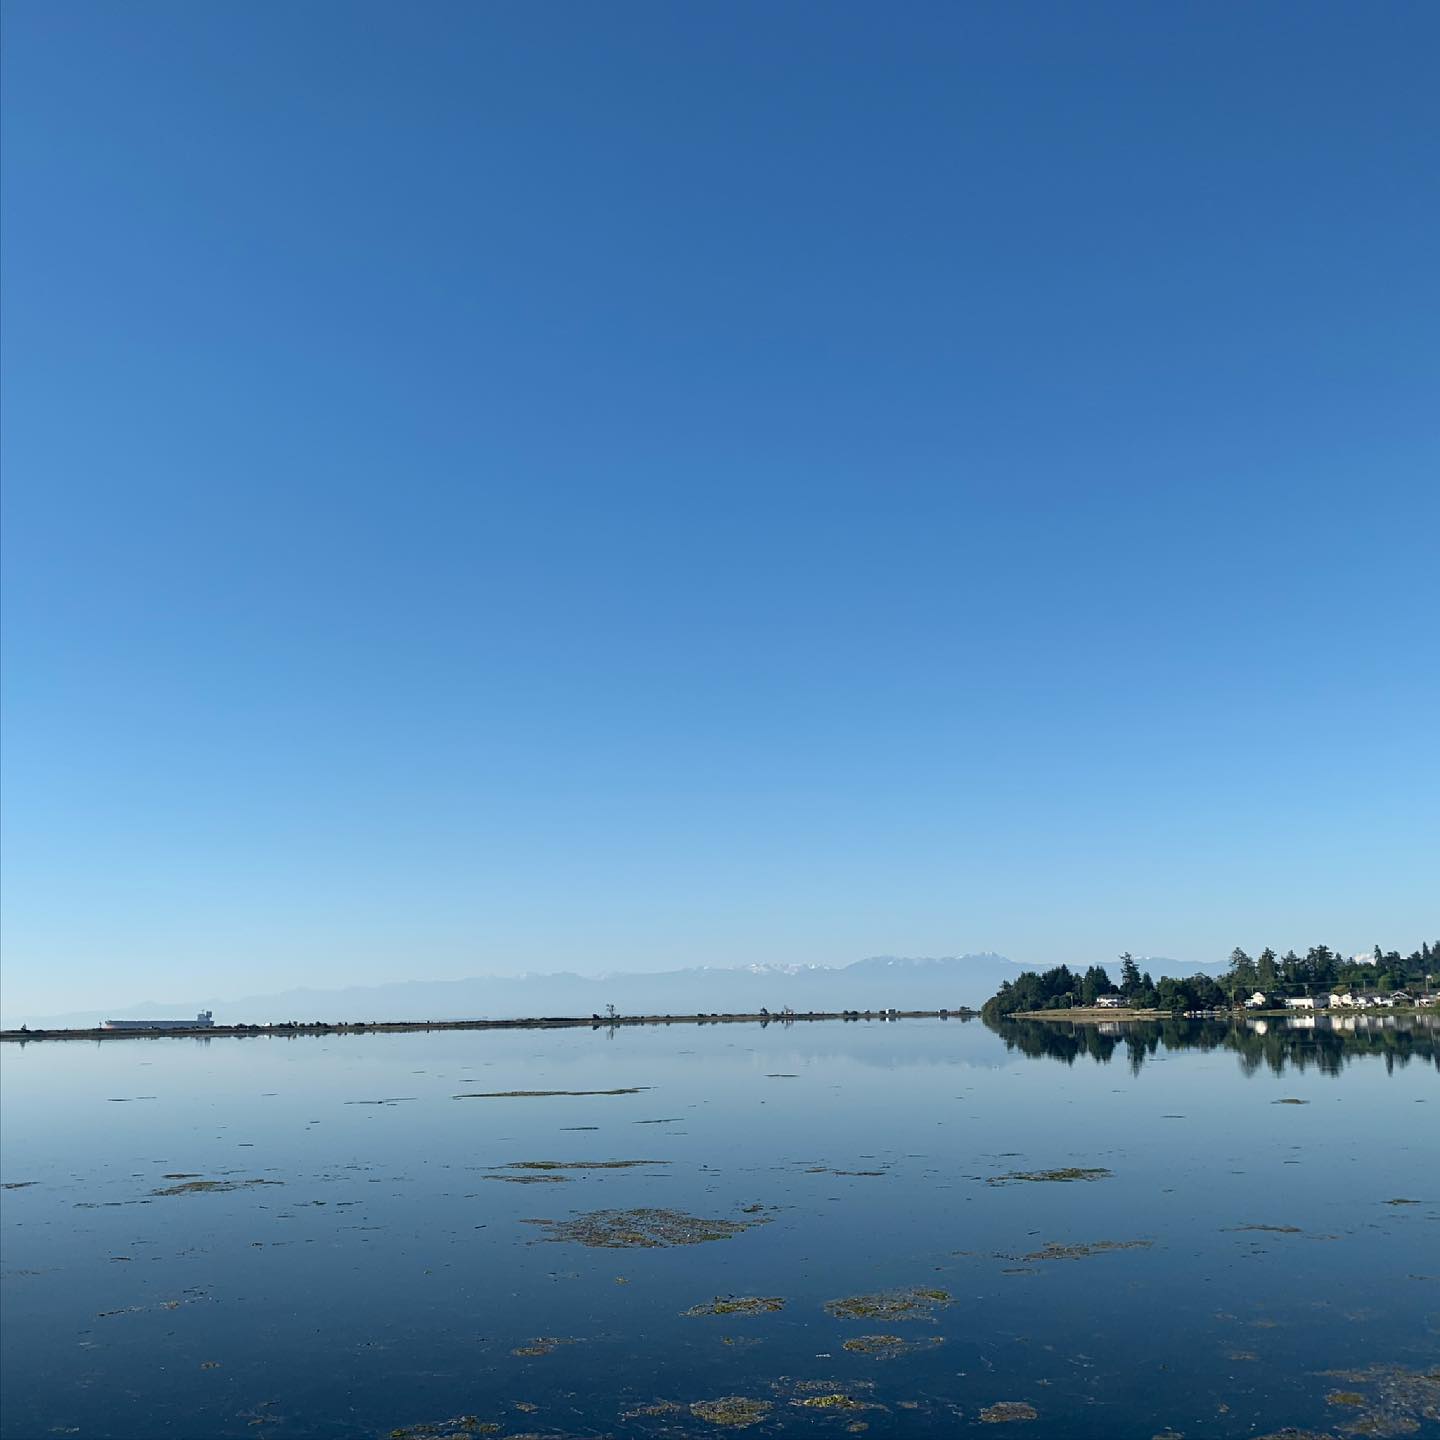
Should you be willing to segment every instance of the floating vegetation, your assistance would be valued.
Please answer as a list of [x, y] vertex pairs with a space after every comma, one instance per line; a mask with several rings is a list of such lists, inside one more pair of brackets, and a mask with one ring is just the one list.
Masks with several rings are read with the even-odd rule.
[[500, 1181], [508, 1183], [525, 1185], [559, 1183], [570, 1183], [571, 1177], [558, 1174], [532, 1174], [518, 1175], [494, 1173], [481, 1176], [482, 1180]]
[[1048, 1243], [1040, 1250], [1028, 1253], [1020, 1257], [1023, 1261], [1030, 1262], [1087, 1258], [1093, 1255], [1118, 1251], [1151, 1248], [1152, 1242], [1147, 1240], [1103, 1241], [1069, 1244]]
[[1255, 1232], [1293, 1234], [1299, 1234], [1304, 1233], [1300, 1227], [1288, 1225], [1258, 1224], [1246, 1224], [1229, 1228], [1231, 1233], [1244, 1232]]
[[511, 1351], [512, 1355], [519, 1357], [547, 1356], [561, 1346], [578, 1343], [572, 1338], [547, 1337], [536, 1337], [523, 1346], [517, 1347]]
[[935, 1349], [945, 1343], [943, 1337], [932, 1336], [912, 1341], [895, 1334], [875, 1334], [855, 1337], [845, 1340], [842, 1347], [846, 1351], [876, 1358], [889, 1359]]
[[781, 1312], [786, 1303], [782, 1297], [733, 1297], [718, 1297], [709, 1303], [695, 1306], [681, 1313], [687, 1317], [718, 1315], [751, 1315]]
[[791, 1400], [790, 1405], [799, 1407], [819, 1409], [862, 1410], [879, 1408], [873, 1404], [861, 1401], [842, 1393], [830, 1393], [807, 1398]]
[[624, 1160], [564, 1162], [546, 1161], [532, 1161], [510, 1162], [503, 1168], [533, 1171], [596, 1170], [611, 1170], [632, 1168], [655, 1165], [669, 1165], [669, 1160], [628, 1159]]
[[390, 1440], [467, 1440], [471, 1437], [495, 1434], [502, 1428], [498, 1423], [482, 1421], [471, 1414], [440, 1421], [421, 1423], [395, 1429], [390, 1432]]
[[1017, 1171], [989, 1178], [987, 1183], [994, 1185], [1023, 1182], [1038, 1183], [1056, 1183], [1089, 1182], [1111, 1177], [1113, 1172], [1105, 1167], [1065, 1167], [1027, 1172]]
[[1330, 1403], [1356, 1410], [1355, 1418], [1340, 1427], [1345, 1433], [1358, 1436], [1395, 1437], [1412, 1434], [1421, 1429], [1421, 1421], [1440, 1421], [1440, 1367], [1421, 1372], [1396, 1365], [1376, 1364], [1362, 1370], [1324, 1372], [1327, 1377], [1357, 1388], [1331, 1392], [1327, 1399]]
[[1033, 1421], [1038, 1418], [1038, 1413], [1034, 1407], [1026, 1403], [1008, 1401], [997, 1403], [981, 1410], [979, 1416], [980, 1422], [992, 1424]]
[[660, 1417], [683, 1413], [684, 1407], [672, 1401], [661, 1400], [652, 1403], [639, 1406], [622, 1413], [621, 1418], [626, 1419]]
[[1390, 1206], [1405, 1206], [1422, 1204], [1419, 1200], [1400, 1197], [1387, 1199], [1384, 1203]]
[[692, 1414], [712, 1424], [732, 1428], [745, 1428], [759, 1423], [765, 1419], [773, 1408], [771, 1402], [739, 1396], [727, 1396], [716, 1399], [691, 1403], [690, 1410]]
[[383, 1097], [378, 1099], [349, 1100], [342, 1103], [346, 1105], [391, 1106], [404, 1102], [413, 1102], [418, 1097]]
[[530, 1098], [612, 1096], [635, 1094], [653, 1088], [646, 1086], [637, 1086], [598, 1090], [521, 1090], [497, 1092], [465, 1092], [451, 1097], [455, 1099], [484, 1098]]
[[0, 1183], [0, 1189], [7, 1190], [16, 1190], [33, 1186], [39, 1183], [32, 1181], [25, 1182], [8, 1182]]
[[835, 1319], [932, 1320], [935, 1308], [952, 1304], [952, 1296], [945, 1289], [914, 1288], [854, 1296], [825, 1303], [824, 1309]]
[[1270, 1102], [1275, 1105], [1305, 1105], [1311, 1102], [1295, 1097], [1286, 1097]]
[[756, 1225], [768, 1223], [764, 1218], [739, 1221], [696, 1217], [677, 1210], [645, 1207], [625, 1210], [600, 1210], [583, 1214], [569, 1220], [526, 1219], [524, 1223], [548, 1228], [547, 1241], [572, 1242], [598, 1248], [657, 1248], [695, 1244], [728, 1239]]
[[204, 1193], [223, 1193], [265, 1186], [281, 1186], [283, 1181], [255, 1178], [244, 1180], [218, 1180], [196, 1179], [150, 1191], [151, 1196], [164, 1197]]

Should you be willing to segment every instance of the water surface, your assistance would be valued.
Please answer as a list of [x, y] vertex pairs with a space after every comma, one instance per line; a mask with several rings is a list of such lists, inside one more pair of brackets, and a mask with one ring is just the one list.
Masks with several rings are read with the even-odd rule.
[[[1440, 1096], [1434, 1021], [1395, 1022], [1370, 1030], [1212, 1025], [1070, 1027], [921, 1022], [45, 1043], [3, 1049], [3, 1436], [268, 1437], [722, 1435], [739, 1419], [749, 1434], [913, 1436], [967, 1432], [1086, 1437], [1254, 1437], [1292, 1426], [1327, 1435], [1440, 1433]], [[771, 1301], [751, 1315], [711, 1303], [731, 1296]]]

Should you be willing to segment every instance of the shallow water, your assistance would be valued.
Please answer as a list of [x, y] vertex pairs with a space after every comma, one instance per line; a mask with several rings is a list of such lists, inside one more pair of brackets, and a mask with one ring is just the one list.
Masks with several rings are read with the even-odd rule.
[[1440, 1434], [1440, 1070], [1434, 1021], [1399, 1022], [1374, 1032], [1209, 1025], [1005, 1028], [955, 1020], [818, 1024], [7, 1045], [3, 1048], [3, 1293], [4, 1437], [368, 1437], [453, 1434], [627, 1436], [765, 1434], [915, 1436], [974, 1431], [1072, 1437], [1251, 1437], [1293, 1426], [1323, 1434]]

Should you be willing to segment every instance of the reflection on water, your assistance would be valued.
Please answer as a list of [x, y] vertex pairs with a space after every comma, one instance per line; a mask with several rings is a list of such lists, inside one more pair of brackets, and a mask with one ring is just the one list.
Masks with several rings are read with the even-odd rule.
[[1107, 1064], [1118, 1054], [1136, 1072], [1156, 1053], [1187, 1050], [1235, 1052], [1242, 1073], [1252, 1074], [1264, 1068], [1279, 1076], [1289, 1067], [1302, 1071], [1311, 1068], [1333, 1075], [1355, 1060], [1379, 1058], [1389, 1071], [1416, 1061], [1440, 1069], [1440, 1018], [1432, 1016], [1353, 1016], [1226, 1020], [1181, 1018], [1156, 1021], [1111, 1021], [1080, 1023], [1061, 1020], [1005, 1020], [987, 1023], [1011, 1049], [1030, 1058], [1049, 1058], [1072, 1064], [1082, 1056]]
[[1292, 1427], [1319, 1436], [1437, 1434], [1440, 1413], [1434, 1019], [1352, 1017], [1353, 1027], [1288, 1022], [1113, 1024], [930, 1022], [109, 1042], [0, 1048], [4, 1440], [68, 1434], [117, 1440], [370, 1440], [464, 1436], [669, 1440], [708, 1435], [930, 1437], [1015, 1425], [1034, 1437], [1249, 1440]]

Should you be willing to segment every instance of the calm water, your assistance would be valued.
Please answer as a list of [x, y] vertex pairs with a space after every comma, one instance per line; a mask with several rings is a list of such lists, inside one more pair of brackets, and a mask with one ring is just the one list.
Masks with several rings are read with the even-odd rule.
[[[990, 1029], [956, 1021], [645, 1029], [5, 1046], [3, 1204], [4, 1437], [378, 1437], [411, 1426], [415, 1435], [673, 1436], [729, 1433], [689, 1406], [731, 1395], [761, 1403], [749, 1434], [988, 1435], [984, 1412], [1007, 1401], [1035, 1411], [1014, 1433], [1066, 1437], [1254, 1437], [1289, 1425], [1328, 1434], [1440, 1434], [1440, 1321], [1440, 1095], [1434, 1022], [1354, 1035], [1214, 1026]], [[745, 1225], [726, 1239], [658, 1248], [596, 1248], [534, 1221], [640, 1207]], [[916, 1287], [948, 1296], [899, 1315], [832, 1316], [825, 1302]], [[778, 1297], [784, 1309], [758, 1315], [681, 1313], [722, 1296]], [[486, 1091], [631, 1090], [632, 1094], [456, 1099]], [[519, 1162], [648, 1162], [623, 1169], [529, 1170]], [[1109, 1173], [1067, 1182], [1001, 1178], [1069, 1167]], [[156, 1195], [201, 1180], [238, 1186]], [[869, 1408], [796, 1403], [832, 1395]]]

